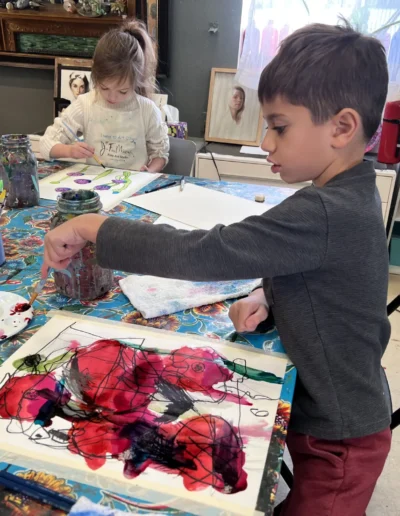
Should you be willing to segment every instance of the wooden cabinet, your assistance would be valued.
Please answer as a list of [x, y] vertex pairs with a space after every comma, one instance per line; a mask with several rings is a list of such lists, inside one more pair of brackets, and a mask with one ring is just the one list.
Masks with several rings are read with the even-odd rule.
[[[98, 39], [105, 32], [123, 22], [122, 16], [110, 15], [94, 18], [67, 13], [61, 4], [55, 4], [45, 3], [38, 12], [30, 9], [9, 11], [0, 8], [0, 65], [50, 68], [54, 67], [54, 57], [70, 57], [91, 58]], [[128, 10], [128, 16], [136, 16], [149, 22], [149, 28], [153, 36], [157, 39], [160, 55], [160, 64], [159, 74], [163, 75], [167, 73], [168, 15], [168, 0], [127, 0]]]

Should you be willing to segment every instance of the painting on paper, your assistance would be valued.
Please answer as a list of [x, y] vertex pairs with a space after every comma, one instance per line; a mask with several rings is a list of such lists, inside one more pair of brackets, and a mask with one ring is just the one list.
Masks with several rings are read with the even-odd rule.
[[76, 190], [80, 189], [96, 191], [99, 195], [103, 205], [104, 210], [108, 211], [125, 199], [129, 197], [142, 188], [159, 177], [160, 174], [122, 170], [110, 168], [104, 169], [100, 167], [81, 164], [77, 164], [49, 176], [39, 181], [40, 195], [42, 199], [56, 200], [60, 194], [71, 190]]
[[67, 469], [94, 473], [99, 477], [117, 480], [122, 490], [134, 486], [150, 489], [203, 505], [242, 514], [253, 514], [256, 508], [278, 402], [287, 363], [286, 359], [192, 337], [145, 329], [133, 329], [92, 319], [82, 320], [69, 317], [55, 316], [3, 365], [0, 371], [0, 447], [16, 455], [19, 462], [25, 458], [60, 464]]

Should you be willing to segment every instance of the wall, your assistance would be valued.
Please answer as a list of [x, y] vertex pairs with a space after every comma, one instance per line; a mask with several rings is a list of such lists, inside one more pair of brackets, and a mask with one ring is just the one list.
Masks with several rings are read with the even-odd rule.
[[[241, 15], [242, 0], [169, 0], [170, 5], [169, 28], [170, 39], [169, 43], [170, 73], [168, 78], [160, 81], [161, 86], [170, 94], [169, 102], [179, 108], [181, 120], [188, 121], [190, 136], [203, 136], [205, 123], [210, 75], [211, 67], [235, 68], [237, 64]], [[41, 131], [53, 121], [53, 71], [18, 68], [0, 67], [0, 134], [16, 132], [27, 133]], [[210, 22], [219, 24], [219, 30], [215, 35], [208, 32]]]
[[54, 76], [52, 70], [43, 70], [20, 68], [0, 67], [0, 134], [11, 133], [30, 133], [44, 130], [51, 122], [53, 118]]
[[[236, 68], [239, 44], [242, 0], [170, 0], [169, 33], [170, 31], [170, 77], [166, 80], [160, 81], [160, 85], [169, 93], [169, 103], [179, 108], [180, 112], [180, 120], [188, 122], [190, 136], [203, 136], [204, 132], [209, 88], [210, 72], [212, 67], [231, 68]], [[219, 29], [216, 35], [208, 32], [210, 22], [219, 24]]]

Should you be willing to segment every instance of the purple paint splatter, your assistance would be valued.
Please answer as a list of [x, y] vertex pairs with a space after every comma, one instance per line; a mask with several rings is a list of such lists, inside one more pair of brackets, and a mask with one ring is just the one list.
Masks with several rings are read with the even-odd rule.
[[80, 184], [87, 184], [91, 183], [91, 180], [87, 179], [78, 179], [74, 180], [75, 183]]
[[67, 175], [71, 177], [83, 176], [85, 174], [81, 172], [68, 172]]
[[56, 192], [60, 192], [61, 193], [66, 192], [71, 190], [71, 188], [65, 187], [59, 187], [55, 189]]
[[113, 179], [112, 182], [116, 184], [122, 184], [126, 183], [126, 180], [118, 179]]
[[109, 190], [111, 187], [108, 185], [98, 185], [93, 189], [95, 190], [102, 191]]

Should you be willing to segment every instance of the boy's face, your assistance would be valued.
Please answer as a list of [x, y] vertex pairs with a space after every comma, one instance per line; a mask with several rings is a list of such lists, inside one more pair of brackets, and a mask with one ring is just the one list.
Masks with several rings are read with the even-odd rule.
[[306, 107], [293, 105], [282, 98], [278, 96], [271, 102], [264, 102], [262, 106], [263, 115], [268, 125], [266, 135], [261, 145], [262, 149], [270, 154], [266, 160], [272, 164], [272, 172], [279, 173], [282, 179], [288, 183], [293, 183], [311, 180], [318, 182], [318, 178], [336, 158], [331, 144], [332, 140], [332, 125], [330, 121], [317, 125], [312, 121], [310, 112]]

